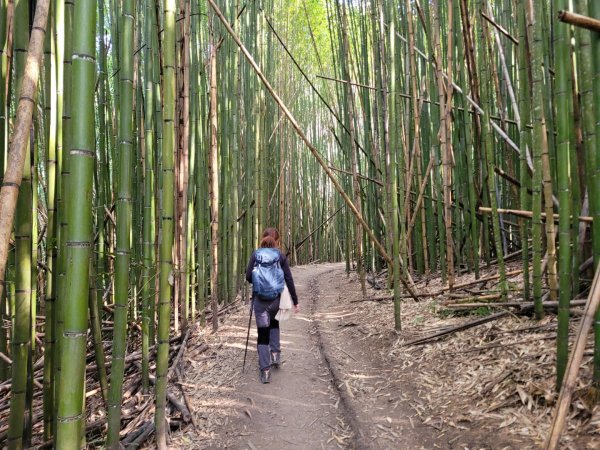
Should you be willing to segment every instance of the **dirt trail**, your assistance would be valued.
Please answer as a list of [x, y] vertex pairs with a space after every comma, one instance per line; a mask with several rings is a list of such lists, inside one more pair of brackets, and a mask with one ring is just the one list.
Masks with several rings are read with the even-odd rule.
[[332, 448], [413, 450], [434, 449], [525, 448], [498, 441], [498, 437], [462, 426], [448, 428], [420, 418], [423, 404], [427, 402], [427, 393], [415, 389], [410, 382], [417, 374], [413, 368], [404, 367], [405, 362], [387, 358], [389, 343], [398, 337], [389, 329], [381, 329], [365, 322], [360, 305], [360, 288], [355, 275], [346, 276], [343, 264], [325, 264], [296, 267], [292, 269], [302, 310], [282, 325], [282, 366], [273, 372], [270, 384], [259, 384], [256, 351], [256, 333], [253, 319], [245, 374], [240, 373], [248, 321], [248, 307], [240, 304], [236, 311], [225, 316], [218, 333], [212, 335], [205, 330], [195, 337], [196, 346], [207, 344], [210, 350], [195, 355], [193, 350], [186, 354], [186, 376], [181, 384], [192, 405], [197, 424], [173, 433], [171, 448], [201, 449], [210, 448], [257, 449], [328, 449]]
[[[263, 385], [258, 380], [258, 368], [255, 348], [256, 336], [255, 325], [253, 320], [245, 374], [241, 370], [248, 318], [248, 309], [242, 305], [235, 313], [227, 316], [217, 334], [203, 336], [214, 352], [196, 357], [191, 353], [187, 359], [194, 366], [186, 371], [186, 379], [182, 384], [191, 400], [198, 425], [197, 431], [190, 428], [173, 434], [173, 448], [301, 449], [356, 448], [422, 448], [405, 435], [381, 445], [368, 426], [377, 424], [371, 421], [368, 408], [357, 415], [354, 394], [348, 395], [347, 386], [343, 381], [343, 364], [338, 361], [349, 357], [329, 337], [329, 322], [337, 322], [344, 314], [331, 305], [342, 297], [336, 285], [329, 285], [326, 280], [347, 280], [343, 264], [325, 264], [296, 267], [292, 269], [302, 311], [282, 324], [282, 366], [272, 372], [271, 383]], [[388, 413], [382, 416], [386, 427], [390, 427]], [[360, 363], [353, 368], [360, 370]]]
[[271, 383], [262, 385], [258, 381], [258, 370], [255, 348], [256, 337], [255, 330], [251, 333], [247, 367], [235, 391], [236, 403], [242, 407], [240, 413], [230, 424], [230, 428], [222, 430], [217, 440], [231, 448], [277, 448], [282, 449], [339, 448], [339, 444], [349, 440], [351, 432], [346, 422], [346, 413], [331, 382], [331, 374], [321, 352], [313, 314], [314, 298], [311, 292], [317, 277], [340, 266], [334, 265], [295, 267], [293, 273], [302, 311], [291, 319], [281, 324], [282, 331], [282, 366], [272, 372]]

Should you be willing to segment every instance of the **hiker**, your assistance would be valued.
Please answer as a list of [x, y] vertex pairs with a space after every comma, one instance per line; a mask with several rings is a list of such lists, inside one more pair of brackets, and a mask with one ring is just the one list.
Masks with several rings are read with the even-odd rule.
[[[279, 321], [275, 317], [278, 311], [284, 281], [287, 287], [293, 303], [295, 312], [299, 311], [298, 300], [293, 279], [287, 258], [280, 249], [279, 232], [274, 228], [265, 228], [259, 248], [252, 253], [246, 272], [246, 281], [253, 283], [253, 301], [258, 336], [257, 347], [259, 361], [260, 379], [261, 383], [270, 383], [271, 367], [278, 368], [281, 360], [280, 337]], [[253, 271], [255, 278], [253, 282]], [[261, 278], [256, 278], [260, 274]]]

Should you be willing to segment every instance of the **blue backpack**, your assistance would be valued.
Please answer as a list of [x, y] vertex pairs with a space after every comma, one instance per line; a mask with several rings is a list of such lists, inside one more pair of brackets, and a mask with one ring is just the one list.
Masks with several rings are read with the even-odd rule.
[[284, 276], [280, 261], [281, 258], [279, 250], [272, 248], [260, 248], [255, 251], [255, 265], [252, 272], [252, 276], [253, 294], [258, 298], [262, 300], [274, 300], [280, 295], [284, 288]]

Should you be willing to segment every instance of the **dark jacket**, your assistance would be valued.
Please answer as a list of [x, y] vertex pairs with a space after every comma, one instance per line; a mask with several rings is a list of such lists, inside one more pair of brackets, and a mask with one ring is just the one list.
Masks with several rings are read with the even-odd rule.
[[[280, 250], [280, 264], [284, 274], [284, 279], [294, 305], [298, 305], [298, 300], [293, 279], [287, 258]], [[252, 254], [246, 270], [246, 278], [249, 283], [252, 283], [252, 271], [256, 263], [255, 252], [252, 253]]]

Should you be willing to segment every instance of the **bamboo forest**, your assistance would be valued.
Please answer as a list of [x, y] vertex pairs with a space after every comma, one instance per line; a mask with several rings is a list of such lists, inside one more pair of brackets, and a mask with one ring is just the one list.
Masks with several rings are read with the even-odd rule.
[[[600, 449], [600, 1], [587, 0], [0, 0], [0, 448], [111, 449], [166, 448], [307, 449]], [[269, 272], [279, 284], [270, 298], [258, 274]]]

